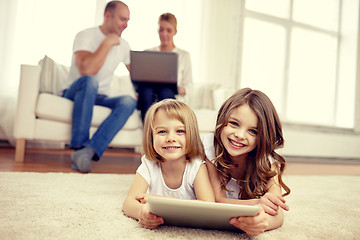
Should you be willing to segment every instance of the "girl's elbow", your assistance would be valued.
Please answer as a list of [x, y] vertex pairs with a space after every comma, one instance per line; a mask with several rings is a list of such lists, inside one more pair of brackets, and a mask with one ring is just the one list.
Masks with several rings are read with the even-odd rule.
[[127, 208], [124, 206], [123, 205], [122, 211], [124, 215], [129, 217], [129, 215], [127, 211]]
[[284, 216], [282, 211], [280, 210], [279, 209], [279, 214], [276, 216], [271, 216], [267, 214], [267, 216], [269, 220], [269, 224], [266, 230], [271, 230], [276, 229], [282, 226], [284, 222]]
[[131, 207], [131, 203], [129, 198], [127, 197], [124, 202], [122, 207], [122, 211], [126, 216], [131, 217], [132, 217], [131, 210], [130, 212]]
[[128, 210], [127, 206], [127, 202], [125, 201], [122, 207], [122, 211], [127, 217], [128, 215], [128, 211], [126, 210]]
[[215, 195], [215, 202], [220, 203], [225, 203], [226, 201], [226, 197], [221, 196], [217, 195]]

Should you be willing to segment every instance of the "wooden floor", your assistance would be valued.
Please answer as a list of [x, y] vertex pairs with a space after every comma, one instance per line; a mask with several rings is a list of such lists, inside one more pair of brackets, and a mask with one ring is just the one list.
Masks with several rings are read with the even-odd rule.
[[[10, 147], [0, 147], [0, 172], [76, 172], [71, 169], [71, 162], [70, 155], [73, 150], [40, 150], [28, 149], [25, 156], [25, 161], [22, 163], [18, 163], [14, 161], [15, 155], [15, 149]], [[345, 164], [339, 163], [339, 161], [332, 163], [322, 161], [318, 161], [318, 163], [302, 161], [293, 161], [288, 161], [288, 162], [285, 174], [290, 175], [360, 175], [360, 164], [354, 164], [346, 162]], [[108, 149], [102, 158], [100, 162], [92, 162], [92, 173], [134, 174], [140, 163], [140, 154], [132, 152], [131, 150], [120, 150]]]

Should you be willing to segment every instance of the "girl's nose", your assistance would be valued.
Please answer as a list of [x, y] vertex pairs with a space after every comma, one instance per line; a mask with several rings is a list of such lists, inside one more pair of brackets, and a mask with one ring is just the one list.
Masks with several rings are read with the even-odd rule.
[[169, 134], [167, 138], [167, 142], [175, 142], [175, 138], [173, 134]]
[[167, 142], [175, 142], [175, 139], [173, 138], [169, 138], [168, 137]]
[[235, 134], [235, 137], [242, 140], [242, 139], [246, 139], [245, 134], [245, 132], [241, 130], [237, 130], [239, 131], [235, 131], [234, 136]]

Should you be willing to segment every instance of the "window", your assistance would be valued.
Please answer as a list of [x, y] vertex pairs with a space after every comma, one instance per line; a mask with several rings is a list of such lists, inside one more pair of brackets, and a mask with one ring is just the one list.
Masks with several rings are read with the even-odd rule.
[[265, 0], [244, 1], [243, 15], [243, 32], [239, 87], [249, 87], [262, 90], [271, 98], [284, 122], [346, 128], [354, 128], [354, 120], [357, 46], [358, 8], [358, 2], [353, 0], [275, 0], [270, 2]]

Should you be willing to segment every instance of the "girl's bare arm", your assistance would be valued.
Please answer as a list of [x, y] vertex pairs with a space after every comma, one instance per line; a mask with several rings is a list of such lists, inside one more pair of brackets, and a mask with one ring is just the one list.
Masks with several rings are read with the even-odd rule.
[[162, 218], [151, 213], [148, 205], [145, 200], [139, 199], [139, 196], [143, 195], [147, 192], [148, 184], [144, 178], [140, 174], [136, 173], [136, 174], [127, 196], [124, 202], [123, 208], [123, 212], [128, 216], [134, 218], [138, 220], [142, 227], [146, 228], [151, 229], [155, 228], [164, 222]]
[[138, 201], [138, 196], [142, 194], [145, 194], [148, 187], [148, 183], [146, 181], [140, 174], [136, 173], [135, 177], [123, 205], [123, 212], [128, 216], [136, 219], [139, 220], [142, 206], [143, 204]]
[[213, 202], [215, 201], [215, 199], [212, 186], [210, 182], [208, 173], [207, 168], [205, 164], [202, 164], [200, 167], [195, 179], [194, 183], [195, 193], [198, 200]]

